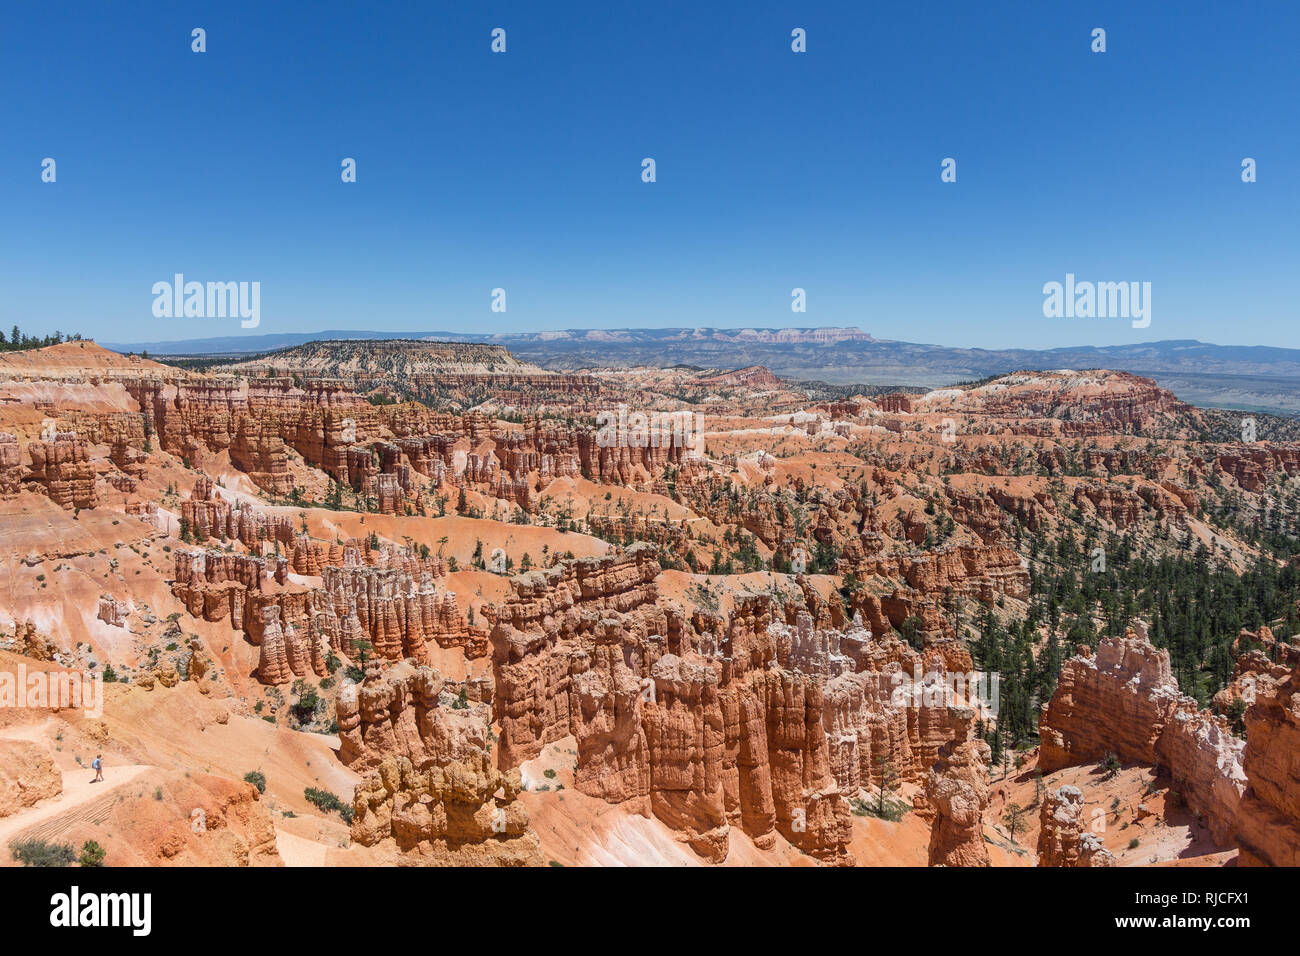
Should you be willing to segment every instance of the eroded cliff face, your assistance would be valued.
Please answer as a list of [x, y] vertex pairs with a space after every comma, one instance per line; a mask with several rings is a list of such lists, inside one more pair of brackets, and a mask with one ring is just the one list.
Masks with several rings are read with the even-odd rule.
[[289, 557], [268, 558], [217, 551], [175, 551], [175, 576], [172, 591], [193, 615], [209, 621], [228, 620], [232, 628], [244, 631], [249, 642], [260, 647], [258, 678], [263, 684], [283, 684], [307, 675], [326, 676], [329, 653], [355, 660], [363, 641], [376, 656], [388, 661], [425, 658], [427, 641], [463, 647], [470, 658], [487, 653], [484, 633], [470, 625], [457, 604], [456, 595], [443, 587], [440, 580], [445, 571], [440, 559], [415, 557], [392, 548], [371, 549], [363, 541], [340, 549], [341, 566], [320, 566], [321, 585], [295, 583], [289, 579]]
[[1059, 434], [1081, 436], [1131, 431], [1191, 409], [1153, 380], [1121, 372], [1075, 371], [1024, 371], [1000, 377], [996, 382], [963, 389], [942, 389], [920, 397], [886, 396], [888, 409], [909, 412], [959, 412], [977, 407], [982, 415], [1008, 420], [1008, 427], [1021, 434]]
[[1245, 712], [1247, 739], [1243, 760], [1247, 783], [1238, 819], [1237, 838], [1241, 848], [1240, 862], [1245, 865], [1300, 866], [1300, 665], [1283, 681], [1262, 687], [1255, 701]]
[[264, 543], [275, 543], [290, 547], [295, 543], [296, 535], [291, 518], [287, 515], [269, 515], [258, 509], [250, 507], [239, 507], [217, 494], [214, 483], [206, 476], [199, 476], [196, 480], [190, 498], [181, 503], [181, 517], [196, 540], [202, 542], [212, 539], [238, 541], [247, 547], [260, 549]]
[[1045, 774], [1066, 766], [1096, 761], [1113, 751], [1122, 760], [1152, 765], [1159, 761], [1155, 746], [1178, 707], [1182, 696], [1172, 675], [1168, 652], [1154, 648], [1144, 636], [1131, 629], [1123, 638], [1102, 640], [1094, 656], [1076, 655], [1063, 666], [1055, 693], [1040, 718], [1041, 747], [1039, 765]]
[[387, 667], [371, 664], [361, 685], [345, 685], [337, 700], [341, 761], [366, 774], [354, 793], [352, 838], [366, 847], [391, 839], [399, 849], [420, 861], [445, 865], [542, 865], [537, 835], [529, 827], [527, 810], [517, 799], [521, 789], [520, 770], [497, 771], [489, 753], [489, 711], [483, 703], [457, 709], [457, 700], [437, 671], [409, 660]]
[[1219, 454], [1214, 461], [1214, 467], [1223, 474], [1230, 475], [1243, 490], [1254, 492], [1262, 490], [1278, 474], [1290, 477], [1300, 474], [1300, 448], [1293, 445], [1278, 445], [1267, 443], [1252, 443]]
[[60, 433], [52, 440], [30, 442], [27, 447], [31, 460], [30, 472], [23, 479], [40, 489], [53, 501], [64, 509], [91, 509], [99, 503], [99, 494], [96, 484], [97, 473], [89, 443], [69, 433]]
[[[1248, 743], [1233, 735], [1227, 717], [1198, 709], [1195, 700], [1180, 693], [1170, 671], [1167, 651], [1155, 649], [1143, 634], [1130, 630], [1124, 638], [1102, 641], [1095, 657], [1079, 656], [1066, 662], [1053, 700], [1045, 706], [1040, 722], [1041, 744], [1039, 767], [1045, 772], [1100, 759], [1111, 752], [1121, 760], [1159, 766], [1169, 771], [1188, 805], [1205, 816], [1214, 839], [1222, 845], [1240, 845], [1242, 863], [1296, 861], [1300, 838], [1300, 799], [1296, 691], [1300, 681], [1294, 670], [1286, 680], [1251, 671], [1254, 700], [1245, 714]], [[1249, 669], [1251, 658], [1244, 654], [1241, 667]]]
[[[521, 428], [505, 426], [476, 411], [460, 416], [434, 412], [416, 402], [374, 407], [342, 380], [315, 378], [299, 385], [289, 378], [240, 379], [217, 375], [200, 381], [161, 381], [152, 377], [126, 383], [148, 427], [158, 435], [163, 450], [185, 457], [222, 452], [256, 484], [274, 495], [289, 495], [296, 483], [288, 461], [290, 452], [372, 502], [375, 511], [401, 515], [415, 512], [424, 485], [412, 476], [428, 479], [431, 485], [470, 488], [530, 510], [539, 484], [556, 477], [586, 475], [599, 482], [630, 485], [661, 475], [667, 465], [681, 462], [689, 450], [685, 437], [674, 433], [644, 447], [602, 443], [597, 429], [531, 417]], [[205, 508], [196, 504], [194, 521], [219, 527], [219, 519], [206, 521]]]
[[23, 470], [22, 463], [22, 448], [16, 435], [8, 432], [0, 432], [0, 499], [9, 499], [16, 498], [21, 490]]
[[805, 585], [801, 599], [778, 607], [767, 594], [739, 595], [724, 613], [685, 612], [657, 595], [657, 549], [639, 544], [619, 554], [571, 562], [511, 579], [511, 599], [489, 610], [502, 768], [536, 757], [547, 743], [572, 735], [577, 742], [576, 786], [585, 793], [648, 812], [679, 831], [698, 854], [715, 863], [727, 858], [730, 827], [740, 827], [760, 848], [774, 846], [777, 834], [823, 862], [850, 863], [848, 796], [885, 775], [921, 781], [943, 745], [968, 738], [970, 719], [939, 686], [925, 694], [897, 696], [896, 688], [915, 674], [970, 660], [954, 646], [920, 654], [894, 638], [878, 641], [858, 622], [845, 629], [838, 593], [828, 603]]
[[[830, 743], [833, 772], [845, 793], [880, 786], [887, 771], [898, 780], [923, 785], [943, 746], [969, 738], [973, 714], [970, 704], [980, 688], [966, 686], [966, 676], [973, 673], [969, 655], [954, 642], [934, 643], [922, 654], [890, 634], [878, 639], [856, 619], [844, 632], [821, 628], [811, 634], [813, 644], [828, 645], [843, 661], [834, 660], [825, 685], [824, 729]], [[796, 634], [810, 627], [803, 615], [796, 615]], [[961, 673], [962, 681], [949, 683], [948, 676]]]

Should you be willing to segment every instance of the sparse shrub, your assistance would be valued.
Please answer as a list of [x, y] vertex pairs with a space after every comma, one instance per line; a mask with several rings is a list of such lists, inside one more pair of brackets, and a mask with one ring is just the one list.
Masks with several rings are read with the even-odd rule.
[[67, 867], [77, 859], [76, 853], [71, 845], [50, 843], [39, 839], [29, 839], [10, 846], [12, 857], [26, 867]]
[[331, 792], [321, 789], [308, 787], [304, 792], [305, 799], [323, 812], [338, 812], [344, 822], [351, 824], [354, 813], [353, 808], [345, 803], [336, 795]]
[[1117, 754], [1112, 751], [1106, 753], [1100, 765], [1104, 771], [1107, 779], [1112, 778], [1117, 775], [1121, 768], [1121, 764]]

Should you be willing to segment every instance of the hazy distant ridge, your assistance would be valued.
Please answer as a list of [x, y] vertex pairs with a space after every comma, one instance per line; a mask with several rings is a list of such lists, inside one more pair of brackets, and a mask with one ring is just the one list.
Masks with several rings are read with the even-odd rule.
[[294, 346], [319, 339], [371, 339], [398, 338], [501, 344], [522, 360], [553, 369], [638, 365], [665, 366], [688, 364], [725, 370], [763, 364], [782, 377], [821, 380], [836, 384], [885, 382], [932, 387], [1024, 369], [1071, 369], [1110, 368], [1152, 377], [1187, 401], [1199, 404], [1300, 413], [1300, 350], [1262, 346], [1221, 346], [1189, 339], [1126, 345], [1069, 347], [1049, 349], [971, 349], [879, 339], [857, 328], [762, 329], [675, 328], [671, 329], [575, 330], [523, 333], [391, 332], [346, 330], [107, 345], [119, 351], [148, 351], [153, 355], [249, 354]]

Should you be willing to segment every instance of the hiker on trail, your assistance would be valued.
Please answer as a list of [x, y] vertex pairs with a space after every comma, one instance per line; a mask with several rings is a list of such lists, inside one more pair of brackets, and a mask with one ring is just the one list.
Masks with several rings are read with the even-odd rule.
[[92, 764], [93, 769], [96, 771], [96, 777], [90, 782], [101, 782], [104, 780], [103, 773], [102, 754], [97, 754]]

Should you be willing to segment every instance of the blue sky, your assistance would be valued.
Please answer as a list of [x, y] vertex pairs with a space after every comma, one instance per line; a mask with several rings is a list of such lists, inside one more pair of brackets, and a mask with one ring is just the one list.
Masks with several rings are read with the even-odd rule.
[[[464, 331], [676, 326], [858, 326], [882, 338], [988, 347], [1108, 344], [1176, 338], [1300, 347], [1296, 281], [1300, 251], [1299, 3], [1289, 2], [953, 3], [344, 4], [325, 0], [298, 8], [269, 3], [11, 4], [0, 37], [0, 329], [79, 331], [106, 341], [141, 341], [340, 328]], [[237, 319], [155, 319], [151, 286], [179, 271], [192, 280], [261, 282], [261, 327], [244, 333]], [[1042, 285], [1070, 272], [1082, 279], [1152, 283], [1152, 325], [1138, 330], [1122, 319], [1044, 319]], [[341, 158], [357, 159], [358, 183], [340, 182]], [[489, 52], [492, 28], [507, 29], [507, 54]], [[1242, 157], [1257, 159], [1258, 183], [1241, 183]], [[790, 289], [807, 289], [808, 312], [791, 313]], [[791, 53], [790, 30], [806, 28], [808, 53]], [[957, 159], [958, 182], [940, 183], [942, 158]], [[191, 28], [207, 30], [207, 53], [190, 52]], [[657, 183], [641, 183], [641, 159], [656, 158]], [[489, 310], [492, 288], [506, 288], [508, 312]], [[41, 183], [41, 159], [57, 160], [57, 183]], [[1107, 53], [1092, 54], [1090, 32], [1107, 29]]]

